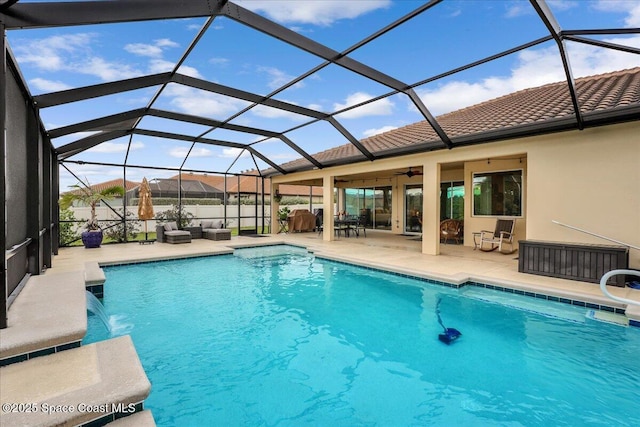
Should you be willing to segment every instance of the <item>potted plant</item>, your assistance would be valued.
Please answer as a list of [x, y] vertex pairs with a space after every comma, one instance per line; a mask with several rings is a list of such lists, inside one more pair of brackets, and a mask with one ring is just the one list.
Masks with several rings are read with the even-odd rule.
[[59, 203], [60, 209], [67, 209], [72, 206], [75, 201], [82, 205], [90, 207], [90, 218], [87, 222], [86, 229], [82, 234], [82, 241], [86, 248], [96, 248], [101, 245], [103, 237], [102, 231], [98, 224], [96, 212], [96, 206], [102, 200], [109, 200], [119, 196], [124, 196], [126, 190], [121, 186], [111, 186], [98, 191], [90, 186], [88, 181], [84, 182], [80, 180], [80, 183], [70, 186], [72, 190], [62, 195]]
[[278, 211], [278, 218], [281, 220], [287, 220], [289, 213], [290, 215], [290, 211], [289, 207], [285, 207], [287, 206], [280, 208]]

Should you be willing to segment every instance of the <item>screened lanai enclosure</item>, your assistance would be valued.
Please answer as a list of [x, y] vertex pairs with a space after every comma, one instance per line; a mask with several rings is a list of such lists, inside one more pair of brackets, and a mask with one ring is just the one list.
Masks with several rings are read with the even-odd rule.
[[[3, 64], [0, 80], [0, 148], [3, 154], [1, 236], [6, 251], [0, 299], [0, 327], [6, 327], [6, 311], [12, 295], [29, 276], [49, 267], [61, 244], [72, 243], [73, 228], [87, 220], [86, 206], [76, 205], [71, 213], [58, 210], [58, 197], [80, 183], [96, 190], [107, 183], [124, 186], [125, 196], [98, 202], [98, 220], [107, 228], [117, 230], [126, 242], [128, 226], [135, 226], [138, 189], [144, 177], [150, 182], [156, 213], [171, 210], [192, 219], [221, 219], [238, 234], [275, 232], [272, 219], [277, 208], [271, 196], [292, 197], [293, 203], [311, 210], [321, 207], [367, 214], [367, 226], [388, 230], [393, 209], [402, 211], [408, 232], [419, 233], [420, 186], [406, 186], [401, 203], [390, 198], [399, 178], [421, 176], [420, 164], [402, 164], [364, 176], [355, 174], [333, 177], [330, 192], [322, 191], [323, 182], [295, 178], [297, 173], [503, 140], [629, 121], [637, 117], [637, 108], [620, 108], [615, 111], [592, 111], [582, 101], [576, 78], [609, 71], [606, 65], [615, 62], [617, 69], [638, 67], [640, 29], [622, 20], [628, 11], [601, 2], [489, 1], [397, 1], [387, 0], [329, 1], [124, 0], [116, 1], [58, 1], [0, 0]], [[556, 84], [567, 108], [534, 121], [511, 122], [487, 121], [480, 127], [473, 116], [452, 122], [450, 113], [496, 97], [547, 84]], [[459, 181], [443, 183], [442, 211], [452, 218], [461, 214]], [[289, 176], [285, 186], [275, 181]], [[480, 33], [487, 42], [475, 43]]]

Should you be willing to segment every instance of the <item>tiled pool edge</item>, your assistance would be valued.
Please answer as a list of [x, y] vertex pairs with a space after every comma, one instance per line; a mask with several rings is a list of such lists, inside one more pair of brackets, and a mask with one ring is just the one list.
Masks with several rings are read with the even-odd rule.
[[61, 352], [67, 350], [80, 347], [81, 345], [81, 340], [77, 341], [73, 341], [65, 344], [49, 347], [45, 347], [37, 350], [8, 357], [0, 360], [0, 367], [11, 365], [11, 364], [26, 361], [38, 357], [52, 354]]
[[[425, 273], [401, 271], [393, 267], [387, 266], [373, 266], [365, 262], [353, 259], [340, 259], [328, 254], [311, 249], [307, 246], [282, 242], [267, 242], [261, 243], [255, 243], [237, 244], [229, 245], [230, 250], [206, 254], [183, 255], [176, 257], [167, 257], [152, 259], [111, 262], [101, 262], [99, 267], [114, 267], [125, 265], [149, 263], [185, 259], [199, 258], [224, 255], [231, 255], [238, 249], [242, 249], [285, 245], [304, 249], [318, 258], [347, 265], [352, 265], [371, 270], [384, 272], [429, 283], [457, 289], [467, 286], [473, 286], [555, 302], [559, 302], [580, 307], [600, 310], [622, 315], [626, 315], [623, 308], [589, 302], [578, 299], [574, 299], [523, 290], [509, 287], [484, 283], [470, 278], [466, 278], [457, 282], [453, 281], [442, 280]], [[629, 319], [629, 326], [640, 327], [640, 319]]]
[[[317, 258], [325, 259], [330, 261], [347, 265], [353, 265], [370, 270], [379, 271], [428, 283], [458, 289], [468, 286], [473, 286], [540, 299], [586, 308], [605, 311], [626, 316], [625, 309], [612, 306], [593, 303], [577, 299], [566, 298], [542, 293], [521, 290], [503, 285], [502, 286], [489, 284], [468, 278], [455, 283], [431, 277], [427, 274], [414, 272], [413, 273], [400, 271], [392, 267], [382, 266], [373, 266], [366, 263], [351, 259], [347, 260], [337, 258], [331, 255], [319, 252], [314, 252], [310, 250]], [[629, 326], [640, 327], [640, 320], [629, 319]]]

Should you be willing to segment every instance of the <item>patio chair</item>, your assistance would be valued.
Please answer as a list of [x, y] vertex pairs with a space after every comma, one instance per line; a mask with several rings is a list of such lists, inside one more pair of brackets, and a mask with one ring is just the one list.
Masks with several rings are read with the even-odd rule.
[[440, 228], [440, 235], [441, 241], [446, 244], [449, 239], [455, 239], [456, 244], [460, 244], [460, 240], [463, 236], [463, 222], [459, 220], [451, 219], [446, 219], [441, 221]]
[[223, 240], [231, 240], [231, 229], [223, 228], [224, 224], [222, 220], [215, 221], [213, 220], [203, 220], [201, 222], [202, 234], [203, 238], [216, 241]]
[[364, 237], [366, 237], [366, 223], [367, 219], [366, 215], [359, 215], [354, 226], [354, 230], [357, 238], [358, 236], [359, 238], [359, 231], [362, 230], [364, 234]]
[[318, 231], [318, 234], [322, 234], [323, 230], [323, 217], [322, 208], [315, 213], [316, 219], [316, 231]]
[[[516, 218], [512, 219], [497, 219], [495, 229], [494, 231], [488, 231], [484, 230], [480, 232], [480, 250], [488, 252], [498, 249], [501, 253], [508, 254], [515, 252], [517, 248], [514, 249], [513, 243]], [[510, 245], [510, 250], [507, 252], [503, 251], [503, 247], [504, 243]]]
[[158, 238], [163, 242], [174, 244], [186, 243], [190, 243], [192, 238], [191, 233], [185, 230], [179, 230], [176, 222], [172, 221], [165, 224], [162, 228], [162, 237]]

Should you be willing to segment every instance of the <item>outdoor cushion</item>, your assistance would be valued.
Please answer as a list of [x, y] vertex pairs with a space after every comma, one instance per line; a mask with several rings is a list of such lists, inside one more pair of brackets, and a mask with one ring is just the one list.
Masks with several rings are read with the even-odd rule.
[[207, 229], [214, 228], [213, 225], [214, 220], [203, 220], [201, 223], [201, 228], [203, 229]]
[[177, 222], [173, 221], [166, 224], [170, 225], [172, 230], [178, 230], [179, 228], [177, 224]]
[[166, 232], [167, 230], [167, 232], [172, 230], [172, 228], [170, 224], [165, 224], [163, 227]]
[[166, 236], [191, 236], [191, 234], [189, 231], [183, 230], [173, 230], [169, 231], [165, 231], [164, 234]]
[[212, 228], [218, 229], [222, 229], [224, 224], [222, 220], [220, 220], [215, 223], [214, 223]]

